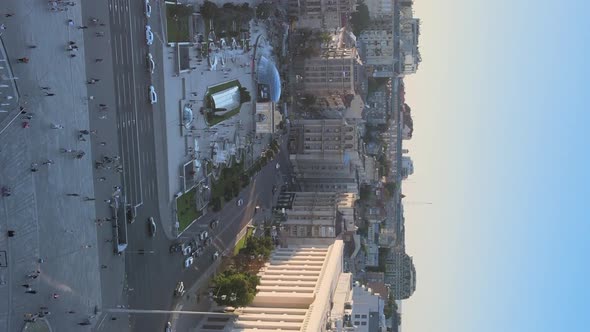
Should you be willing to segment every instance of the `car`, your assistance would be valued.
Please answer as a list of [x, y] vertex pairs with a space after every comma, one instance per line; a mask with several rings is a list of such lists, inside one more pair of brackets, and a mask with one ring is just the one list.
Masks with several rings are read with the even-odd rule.
[[147, 56], [147, 63], [148, 71], [152, 74], [154, 73], [155, 67], [155, 63], [153, 59], [153, 57], [151, 53], [148, 53]]
[[214, 261], [218, 259], [219, 257], [219, 253], [217, 250], [212, 256], [212, 260]]
[[275, 167], [277, 168], [275, 169], [279, 169], [280, 168], [280, 164], [278, 162]]
[[181, 252], [183, 249], [183, 245], [180, 243], [175, 243], [177, 244], [172, 244], [169, 249], [169, 252], [172, 253]]
[[157, 102], [157, 94], [153, 85], [150, 85], [149, 89], [150, 99], [150, 103], [152, 104], [156, 104]]
[[165, 332], [172, 332], [171, 327], [171, 323], [169, 322], [167, 322], [165, 328]]
[[186, 258], [184, 262], [184, 266], [185, 268], [189, 268], [193, 263], [194, 262], [194, 258], [191, 256], [190, 256]]
[[184, 245], [183, 251], [182, 249], [183, 255], [187, 256], [191, 254], [192, 248], [190, 245], [186, 245], [185, 247]]
[[136, 215], [136, 208], [134, 207], [128, 207], [127, 210], [127, 221], [130, 225], [131, 224], [135, 221]]
[[182, 281], [181, 281], [179, 282], [178, 282], [175, 288], [174, 293], [175, 296], [180, 296], [184, 295], [185, 291], [185, 289], [184, 285]]
[[200, 257], [204, 250], [202, 246], [199, 246], [192, 254], [192, 256], [196, 258], [196, 257]]
[[151, 26], [147, 25], [146, 24], [145, 31], [146, 37], [146, 41], [147, 45], [152, 45], [154, 40], [154, 35], [151, 29]]
[[242, 206], [243, 204], [243, 199], [238, 199], [237, 202], [237, 206]]
[[148, 220], [148, 227], [149, 235], [152, 237], [154, 237], [157, 229], [156, 224], [153, 217], [149, 217]]
[[218, 225], [219, 223], [219, 219], [215, 219], [210, 222], [210, 227], [211, 229], [215, 229]]
[[202, 242], [203, 241], [208, 238], [208, 232], [206, 231], [202, 231], [199, 236], [199, 238]]
[[147, 18], [150, 18], [151, 16], [152, 9], [149, 0], [145, 0], [145, 14]]
[[257, 205], [256, 207], [255, 205], [255, 209], [254, 214], [256, 214], [260, 208], [261, 207]]
[[203, 246], [209, 246], [212, 242], [212, 238], [210, 237], [204, 240], [206, 241], [203, 242]]

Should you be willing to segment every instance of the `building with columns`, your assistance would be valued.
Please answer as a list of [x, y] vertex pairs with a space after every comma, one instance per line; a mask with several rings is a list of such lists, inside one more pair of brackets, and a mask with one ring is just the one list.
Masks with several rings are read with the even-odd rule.
[[304, 244], [275, 249], [272, 254], [270, 260], [259, 274], [261, 278], [260, 284], [257, 288], [258, 292], [251, 305], [237, 310], [238, 316], [231, 331], [235, 332], [278, 331], [322, 332], [327, 330], [334, 297], [342, 273], [344, 244], [342, 240], [336, 240], [330, 245], [308, 245]]
[[354, 94], [354, 73], [357, 54], [355, 48], [341, 48], [331, 45], [330, 47], [322, 49], [320, 55], [310, 57], [304, 60], [303, 82], [303, 91], [317, 95], [325, 95], [338, 94], [343, 95], [350, 94]]

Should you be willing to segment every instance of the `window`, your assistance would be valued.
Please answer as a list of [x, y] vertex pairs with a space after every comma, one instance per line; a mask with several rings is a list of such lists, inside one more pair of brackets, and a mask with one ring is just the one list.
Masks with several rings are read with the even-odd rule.
[[360, 325], [359, 324], [359, 321], [355, 321], [354, 324], [356, 326]]
[[[361, 317], [360, 316], [359, 314], [355, 314], [354, 317], [355, 318], [357, 319]], [[356, 323], [355, 322], [355, 324], [356, 324]]]
[[363, 314], [361, 317], [361, 318], [366, 319], [367, 317], [367, 315]]
[[362, 326], [366, 326], [367, 324], [368, 323], [364, 321], [362, 322], [361, 323]]

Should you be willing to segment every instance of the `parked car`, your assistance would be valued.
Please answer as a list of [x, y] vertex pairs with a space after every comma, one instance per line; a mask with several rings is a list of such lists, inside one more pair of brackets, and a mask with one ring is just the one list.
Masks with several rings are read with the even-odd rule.
[[218, 259], [219, 257], [219, 253], [217, 250], [212, 256], [212, 260], [214, 261]]
[[148, 71], [152, 74], [154, 73], [155, 67], [155, 63], [153, 59], [153, 57], [151, 53], [148, 53], [147, 56], [147, 65]]
[[182, 250], [182, 244], [180, 243], [175, 243], [177, 244], [172, 244], [169, 248], [169, 252], [172, 253], [181, 252]]
[[203, 241], [208, 238], [208, 232], [206, 231], [202, 231], [199, 236], [200, 240]]
[[237, 202], [237, 206], [242, 206], [243, 204], [243, 199], [238, 199]]
[[153, 217], [149, 217], [148, 220], [148, 231], [150, 236], [153, 237], [155, 236], [157, 228], [156, 229], [156, 224]]
[[189, 245], [185, 245], [183, 249], [182, 248], [183, 255], [187, 256], [191, 254], [192, 250], [192, 247]]
[[152, 104], [156, 104], [158, 99], [157, 98], [157, 94], [153, 85], [150, 85], [149, 90], [150, 103]]
[[172, 332], [171, 327], [171, 322], [167, 322], [165, 326], [165, 332]]
[[184, 266], [185, 268], [189, 268], [193, 263], [194, 262], [194, 258], [191, 256], [190, 256], [186, 258], [184, 262]]
[[136, 208], [134, 207], [129, 206], [127, 209], [127, 221], [130, 225], [131, 224], [135, 221], [136, 215]]
[[146, 25], [145, 29], [146, 41], [147, 45], [152, 45], [154, 40], [154, 35], [151, 29], [151, 27], [150, 25]]
[[145, 14], [147, 18], [150, 18], [151, 16], [152, 9], [149, 0], [145, 0]]
[[218, 225], [219, 223], [219, 219], [215, 219], [210, 222], [210, 227], [211, 229], [215, 229]]
[[178, 282], [175, 288], [174, 293], [175, 296], [180, 296], [184, 295], [185, 291], [184, 285], [182, 281]]

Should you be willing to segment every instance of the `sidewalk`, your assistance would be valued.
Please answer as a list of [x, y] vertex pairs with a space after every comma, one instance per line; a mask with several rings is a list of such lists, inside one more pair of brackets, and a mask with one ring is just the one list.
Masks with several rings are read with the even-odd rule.
[[[38, 312], [41, 306], [47, 307], [52, 314], [45, 317], [54, 331], [90, 330], [90, 326], [80, 326], [77, 324], [89, 318], [95, 323], [94, 312], [103, 306], [101, 282], [105, 272], [100, 264], [109, 264], [99, 260], [99, 250], [105, 247], [103, 236], [97, 237], [95, 208], [103, 205], [102, 199], [83, 201], [84, 196], [94, 197], [91, 138], [84, 141], [78, 140], [79, 130], [91, 130], [88, 115], [84, 32], [75, 27], [82, 24], [80, 6], [70, 6], [68, 11], [54, 12], [48, 10], [47, 3], [34, 0], [3, 0], [2, 13], [13, 13], [12, 17], [1, 16], [0, 23], [7, 25], [2, 37], [21, 96], [20, 104], [24, 106], [27, 113], [20, 116], [0, 134], [0, 185], [12, 187], [12, 196], [0, 198], [0, 251], [6, 254], [6, 264], [0, 267], [0, 331], [17, 331], [24, 327], [23, 314]], [[71, 154], [59, 152], [62, 148], [85, 152], [85, 156], [78, 160]], [[70, 40], [78, 46], [77, 53], [65, 51]], [[29, 57], [29, 63], [18, 63], [16, 58]], [[61, 130], [51, 129], [52, 123], [64, 126]], [[36, 294], [25, 293], [27, 283]], [[7, 237], [7, 230], [15, 231], [15, 237]], [[53, 160], [52, 164], [42, 165], [45, 160]], [[74, 23], [73, 28], [66, 23], [71, 19]], [[70, 192], [80, 196], [66, 196]], [[26, 278], [32, 273], [38, 277]], [[50, 87], [46, 91], [39, 87]], [[28, 121], [28, 128], [22, 127]], [[121, 266], [125, 263], [119, 258]]]

